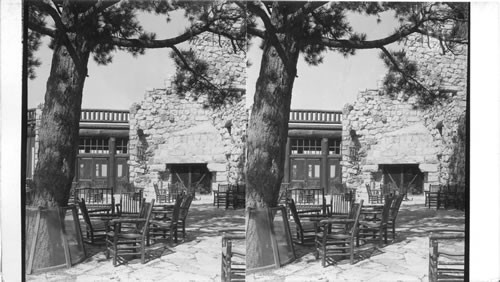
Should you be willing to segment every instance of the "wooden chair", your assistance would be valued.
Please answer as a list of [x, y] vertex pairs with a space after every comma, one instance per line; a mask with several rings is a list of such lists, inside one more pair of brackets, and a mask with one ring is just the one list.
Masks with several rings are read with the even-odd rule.
[[[234, 281], [245, 281], [245, 276], [246, 262], [245, 257], [244, 242], [245, 238], [244, 229], [236, 233], [235, 234], [234, 230], [223, 231], [222, 240], [221, 280], [221, 281], [225, 282]], [[244, 246], [241, 248], [235, 248], [235, 243], [239, 243]]]
[[154, 199], [149, 203], [144, 203], [145, 217], [133, 218], [119, 218], [111, 220], [107, 228], [106, 237], [106, 258], [109, 259], [110, 255], [113, 257], [113, 265], [116, 266], [119, 259], [123, 259], [123, 256], [130, 256], [141, 255], [141, 264], [145, 264], [145, 249], [148, 230], [154, 204]]
[[354, 198], [350, 196], [343, 193], [339, 193], [341, 194], [332, 194], [330, 200], [330, 204], [327, 212], [328, 216], [347, 216], [351, 209], [351, 207], [354, 202]]
[[106, 234], [106, 221], [101, 219], [95, 219], [97, 218], [92, 219], [86, 206], [85, 199], [81, 198], [83, 199], [78, 200], [77, 203], [79, 207], [80, 212], [82, 216], [86, 226], [85, 231], [84, 241], [87, 243], [92, 244], [96, 243], [98, 241], [102, 241], [103, 244]]
[[142, 195], [142, 192], [131, 192], [129, 193], [124, 193], [120, 194], [119, 204], [116, 204], [116, 210], [118, 216], [126, 216], [128, 217], [139, 216], [142, 208], [142, 205], [146, 202]]
[[158, 184], [159, 183], [153, 183], [154, 188], [156, 197], [156, 200], [157, 204], [167, 203], [168, 201], [168, 196], [167, 189], [164, 189], [161, 181], [160, 183], [160, 188]]
[[214, 191], [214, 205], [216, 205], [218, 209], [220, 206], [221, 205], [225, 207], [226, 207], [228, 196], [228, 190], [230, 189], [230, 185], [228, 184], [218, 184], [218, 188], [217, 191]]
[[429, 208], [431, 208], [431, 206], [435, 206], [438, 210], [439, 209], [441, 202], [440, 204], [441, 196], [441, 186], [438, 184], [430, 184], [429, 187], [429, 191], [425, 191], [425, 205]]
[[392, 238], [394, 241], [395, 237], [395, 225], [398, 213], [399, 213], [400, 207], [405, 196], [405, 194], [401, 194], [397, 196], [396, 196], [395, 200], [393, 200], [392, 204], [391, 204], [389, 216], [387, 223], [387, 227], [392, 233]]
[[[368, 241], [373, 240], [378, 241], [378, 245], [382, 245], [382, 241], [387, 245], [387, 223], [389, 218], [390, 212], [390, 208], [395, 197], [389, 195], [385, 197], [385, 202], [381, 212], [380, 213], [380, 218], [376, 217], [372, 218], [364, 218], [359, 221], [359, 228], [357, 236], [357, 246], [359, 246], [359, 241], [363, 240], [365, 244]], [[374, 211], [375, 216], [379, 211]], [[364, 213], [362, 210], [362, 214]]]
[[173, 242], [177, 243], [178, 241], [177, 231], [179, 219], [180, 212], [180, 208], [181, 204], [186, 196], [183, 194], [179, 194], [175, 202], [174, 206], [172, 210], [159, 209], [154, 211], [154, 219], [150, 223], [150, 228], [147, 237], [148, 246], [151, 237], [155, 238], [159, 237], [166, 238], [167, 231], [169, 235], [168, 237], [171, 243]]
[[182, 232], [182, 236], [184, 239], [186, 234], [185, 229], [185, 225], [188, 212], [194, 196], [193, 194], [189, 194], [182, 198], [183, 199], [179, 208], [180, 209], [179, 213], [179, 217], [178, 224], [176, 230], [178, 232], [180, 228]]
[[[320, 221], [315, 237], [315, 247], [316, 249], [315, 256], [317, 260], [320, 256], [322, 259], [322, 267], [326, 266], [327, 261], [334, 263], [334, 258], [348, 256], [350, 257], [350, 263], [353, 264], [354, 260], [354, 239], [357, 233], [358, 228], [358, 224], [363, 203], [363, 199], [358, 203], [353, 203], [348, 218], [343, 219], [327, 218]], [[337, 225], [337, 226], [332, 233], [332, 225]]]
[[[294, 239], [294, 243], [302, 245], [308, 243], [314, 243], [316, 232], [316, 226], [315, 222], [306, 219], [308, 217], [313, 217], [318, 218], [311, 214], [307, 211], [297, 211], [297, 209], [294, 200], [291, 198], [287, 200], [289, 209], [291, 213], [295, 223], [296, 229], [296, 236]], [[305, 219], [303, 222], [298, 214], [307, 214], [303, 218]]]
[[[465, 231], [456, 229], [438, 229], [431, 232], [429, 239], [429, 272], [428, 274], [430, 282], [445, 281], [466, 281], [465, 272]], [[454, 245], [463, 246], [463, 249], [457, 251], [449, 247]]]
[[246, 186], [245, 184], [237, 184], [233, 191], [234, 192], [233, 201], [233, 207], [236, 208], [245, 208]]
[[179, 184], [180, 183], [168, 183], [167, 187], [168, 193], [168, 202], [173, 202], [177, 200], [178, 195], [182, 194], [183, 192]]
[[367, 183], [365, 184], [368, 196], [368, 200], [370, 204], [377, 203], [382, 203], [383, 199], [382, 190], [372, 189], [371, 184]]

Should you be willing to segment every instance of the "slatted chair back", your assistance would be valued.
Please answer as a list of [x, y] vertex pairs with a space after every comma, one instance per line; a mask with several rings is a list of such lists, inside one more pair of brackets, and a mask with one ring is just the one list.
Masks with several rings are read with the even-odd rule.
[[143, 211], [144, 209], [145, 214], [143, 215], [146, 219], [146, 221], [138, 224], [138, 227], [141, 231], [141, 233], [143, 237], [143, 239], [146, 238], [150, 221], [152, 217], [152, 212], [154, 205], [155, 199], [152, 199], [150, 203], [146, 202], [143, 204], [144, 208]]
[[177, 197], [181, 192], [181, 190], [178, 183], [168, 183], [167, 187], [168, 193], [168, 198], [169, 202], [175, 201], [177, 198]]
[[294, 201], [293, 198], [288, 198], [290, 199], [287, 199], [288, 206], [294, 220], [295, 224], [296, 224], [298, 229], [302, 230], [302, 226], [301, 224], [299, 215]]
[[359, 223], [361, 211], [364, 202], [365, 201], [361, 199], [359, 203], [354, 203], [352, 204], [352, 208], [349, 213], [349, 219], [354, 219], [354, 222], [351, 224], [346, 224], [347, 230], [353, 237], [357, 233], [359, 226], [358, 221]]
[[382, 225], [386, 225], [390, 215], [391, 211], [392, 202], [394, 201], [395, 197], [391, 195], [386, 195], [388, 196], [385, 196], [384, 206], [382, 212], [381, 219], [381, 223]]
[[331, 199], [332, 207], [331, 214], [336, 215], [348, 214], [351, 209], [352, 202], [353, 202], [351, 197], [346, 197], [346, 194], [342, 193], [343, 194], [333, 194], [331, 195]]
[[185, 220], [185, 218], [186, 218], [191, 204], [194, 197], [192, 194], [187, 194], [184, 198], [183, 196], [181, 203], [179, 207], [179, 217], [181, 220]]
[[[429, 271], [428, 276], [430, 282], [445, 281], [466, 281], [465, 270], [465, 231], [457, 229], [437, 229], [432, 231], [431, 235], [429, 237]], [[464, 246], [460, 251], [456, 248], [452, 249], [447, 249], [447, 245], [462, 245]]]
[[120, 194], [120, 198], [119, 211], [120, 216], [127, 215], [140, 215], [140, 213], [142, 209], [142, 205], [144, 204], [145, 200], [142, 195], [142, 192], [130, 192], [128, 193], [124, 193]]
[[397, 196], [396, 197], [393, 201], [390, 208], [390, 213], [389, 218], [391, 221], [395, 221], [397, 217], [401, 205], [405, 195], [403, 194], [401, 194]]

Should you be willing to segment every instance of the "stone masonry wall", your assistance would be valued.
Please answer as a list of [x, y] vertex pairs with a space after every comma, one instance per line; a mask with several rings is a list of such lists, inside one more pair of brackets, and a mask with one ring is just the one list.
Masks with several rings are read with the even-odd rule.
[[[463, 184], [465, 175], [465, 117], [467, 93], [467, 51], [465, 47], [455, 54], [447, 53], [443, 55], [437, 40], [413, 36], [406, 43], [407, 56], [418, 63], [420, 74], [425, 80], [424, 84], [447, 92], [446, 97], [437, 101], [428, 108], [418, 106], [414, 97], [405, 102], [401, 94], [394, 100], [380, 90], [369, 90], [361, 92], [354, 103], [345, 105], [343, 112], [343, 156], [342, 160], [343, 172], [343, 181], [350, 187], [358, 188], [361, 197], [366, 196], [365, 183], [369, 183], [378, 170], [378, 164], [418, 164], [421, 171], [427, 174], [427, 182], [444, 184], [453, 183]], [[351, 158], [349, 152], [352, 147], [357, 153], [357, 159]]]
[[[191, 44], [198, 56], [206, 60], [210, 65], [209, 77], [214, 84], [220, 84], [231, 75], [233, 77], [231, 88], [238, 89], [242, 94], [240, 99], [219, 108], [213, 108], [207, 105], [207, 98], [203, 95], [197, 98], [189, 93], [176, 93], [167, 81], [164, 88], [147, 91], [143, 101], [132, 105], [130, 112], [130, 177], [137, 186], [145, 187], [145, 197], [150, 198], [154, 197], [153, 183], [163, 180], [168, 181], [166, 170], [166, 164], [198, 163], [206, 163], [209, 170], [215, 178], [212, 189], [219, 183], [235, 183], [244, 181], [243, 169], [245, 152], [245, 137], [248, 117], [248, 113], [245, 107], [245, 82], [246, 76], [245, 53], [233, 53], [229, 42], [212, 35], [206, 35], [192, 40]], [[144, 153], [137, 155], [142, 146]]]

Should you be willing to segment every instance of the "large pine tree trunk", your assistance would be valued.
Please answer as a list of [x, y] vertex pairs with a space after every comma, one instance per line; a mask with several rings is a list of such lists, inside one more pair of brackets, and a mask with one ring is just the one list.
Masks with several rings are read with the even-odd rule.
[[[298, 47], [292, 36], [288, 35], [280, 38], [288, 58], [288, 66], [284, 63], [273, 45], [266, 42], [264, 46], [260, 72], [257, 82], [255, 96], [248, 128], [246, 175], [247, 188], [246, 195], [246, 208], [259, 208], [276, 206], [282, 178], [284, 174], [285, 151], [288, 132], [288, 125], [292, 91], [294, 81], [296, 73], [295, 69], [299, 52]], [[252, 218], [247, 217], [246, 244], [246, 256], [247, 268], [256, 268], [262, 260], [262, 235], [257, 232], [260, 228]]]
[[[79, 125], [83, 87], [86, 76], [86, 68], [89, 56], [86, 39], [73, 37], [72, 41], [81, 64], [77, 65], [70, 55], [66, 47], [62, 43], [60, 38], [55, 38], [51, 70], [47, 85], [39, 135], [39, 142], [38, 160], [34, 174], [34, 181], [32, 189], [32, 201], [27, 203], [30, 208], [47, 207], [47, 208], [67, 205], [71, 185], [74, 175], [79, 135]], [[38, 243], [36, 247], [38, 251], [33, 261], [33, 267], [43, 266], [54, 254], [54, 246], [50, 243], [58, 234], [59, 230], [48, 230], [46, 222], [41, 221], [38, 231]], [[26, 239], [31, 241], [36, 232], [34, 217], [26, 217]]]

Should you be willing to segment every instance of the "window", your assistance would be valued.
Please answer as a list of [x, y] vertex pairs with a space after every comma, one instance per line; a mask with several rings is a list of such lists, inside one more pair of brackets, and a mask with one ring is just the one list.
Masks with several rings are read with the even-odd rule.
[[330, 155], [335, 154], [340, 155], [341, 153], [341, 140], [337, 139], [329, 139], [328, 144], [329, 153]]
[[321, 139], [311, 139], [293, 138], [295, 139], [291, 139], [291, 154], [296, 154], [317, 155], [321, 155]]
[[124, 138], [117, 138], [115, 143], [116, 145], [116, 154], [127, 154], [128, 152], [128, 139]]
[[80, 138], [79, 149], [79, 153], [102, 154], [109, 154], [109, 143], [107, 138], [101, 138], [83, 137], [85, 138]]

